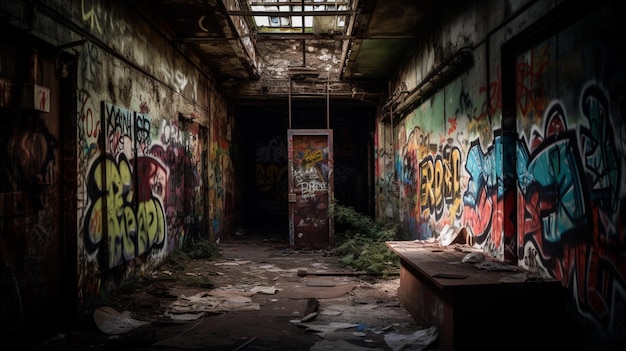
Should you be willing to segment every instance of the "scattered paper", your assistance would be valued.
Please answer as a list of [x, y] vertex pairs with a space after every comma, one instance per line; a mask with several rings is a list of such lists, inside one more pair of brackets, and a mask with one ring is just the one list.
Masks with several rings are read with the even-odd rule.
[[253, 303], [247, 293], [234, 290], [218, 290], [207, 292], [201, 292], [189, 297], [182, 295], [169, 306], [169, 314], [188, 314], [221, 313], [229, 311], [256, 310], [260, 310], [260, 305], [257, 303]]
[[475, 263], [482, 262], [486, 256], [482, 253], [478, 252], [471, 252], [464, 256], [462, 260], [463, 263]]
[[499, 262], [489, 261], [483, 261], [476, 264], [474, 266], [480, 269], [492, 271], [519, 271], [519, 267]]
[[425, 329], [419, 330], [412, 334], [408, 335], [393, 333], [386, 334], [384, 337], [386, 344], [394, 351], [418, 351], [423, 350], [434, 342], [438, 335], [436, 327], [435, 326]]
[[273, 295], [274, 294], [278, 291], [278, 289], [272, 286], [273, 287], [263, 286], [254, 286], [254, 287], [250, 289], [250, 293], [254, 294], [258, 293], [265, 294]]

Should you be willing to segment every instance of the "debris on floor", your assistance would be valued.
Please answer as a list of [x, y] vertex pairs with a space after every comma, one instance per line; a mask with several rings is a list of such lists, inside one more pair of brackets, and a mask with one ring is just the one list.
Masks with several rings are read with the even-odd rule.
[[327, 324], [317, 324], [303, 323], [299, 323], [298, 326], [306, 328], [306, 331], [309, 332], [314, 333], [322, 337], [327, 333], [334, 332], [343, 329], [347, 329], [354, 328], [359, 325], [354, 323], [336, 322], [332, 322]]
[[113, 335], [122, 334], [128, 332], [145, 325], [149, 324], [149, 322], [141, 321], [131, 318], [129, 310], [121, 313], [111, 307], [103, 306], [96, 309], [93, 314], [94, 322], [99, 330], [106, 334]]
[[418, 351], [423, 350], [434, 343], [437, 338], [438, 334], [436, 327], [434, 327], [418, 330], [412, 334], [408, 335], [395, 333], [389, 333], [384, 336], [384, 339], [387, 345], [391, 347], [392, 351]]
[[253, 303], [251, 298], [249, 297], [250, 293], [241, 290], [219, 289], [215, 289], [210, 291], [204, 291], [188, 297], [183, 295], [179, 296], [177, 300], [172, 303], [166, 313], [170, 318], [188, 320], [192, 317], [200, 318], [206, 314], [222, 313], [230, 311], [261, 310], [259, 303]]
[[[390, 332], [410, 334], [420, 328], [397, 300], [398, 279], [364, 275], [340, 274], [344, 269], [335, 256], [309, 250], [289, 250], [289, 255], [285, 255], [286, 244], [277, 244], [246, 233], [245, 239], [224, 239], [221, 245], [223, 257], [185, 261], [183, 267], [166, 263], [140, 286], [113, 295], [107, 305], [111, 309], [102, 309], [89, 318], [97, 319], [98, 328], [84, 325], [74, 330], [61, 330], [63, 337], [57, 333], [34, 351], [80, 350], [100, 351], [130, 349], [139, 351], [159, 349], [182, 350], [210, 349], [214, 351], [255, 350], [294, 350], [391, 351], [390, 346], [385, 343], [384, 336]], [[297, 271], [307, 271], [306, 276], [299, 276]]]

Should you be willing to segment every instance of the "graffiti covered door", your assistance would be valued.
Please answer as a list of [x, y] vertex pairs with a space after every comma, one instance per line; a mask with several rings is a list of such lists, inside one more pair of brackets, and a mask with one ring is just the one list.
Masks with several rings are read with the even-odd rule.
[[328, 217], [328, 209], [333, 197], [333, 156], [332, 129], [288, 129], [288, 135], [289, 211], [289, 239], [291, 247], [319, 249], [332, 247], [334, 230], [332, 217]]

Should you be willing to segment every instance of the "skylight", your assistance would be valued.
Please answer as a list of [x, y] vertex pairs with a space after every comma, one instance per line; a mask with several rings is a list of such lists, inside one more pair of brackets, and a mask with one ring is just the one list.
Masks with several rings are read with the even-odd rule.
[[324, 0], [247, 0], [250, 6], [257, 29], [257, 33], [303, 33], [326, 34], [338, 34], [345, 33], [346, 17], [349, 13], [350, 5], [350, 1]]

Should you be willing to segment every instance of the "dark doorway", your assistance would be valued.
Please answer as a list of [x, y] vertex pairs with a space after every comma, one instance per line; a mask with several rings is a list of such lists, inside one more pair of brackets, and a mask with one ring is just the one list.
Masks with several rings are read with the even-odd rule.
[[[243, 193], [241, 197], [243, 213], [240, 223], [245, 228], [265, 228], [270, 231], [283, 233], [287, 239], [289, 222], [288, 213], [288, 176], [287, 159], [288, 155], [287, 132], [291, 124], [291, 129], [318, 129], [327, 127], [327, 105], [324, 99], [306, 100], [293, 99], [290, 124], [288, 102], [286, 98], [283, 102], [260, 102], [238, 105], [235, 112], [236, 125], [239, 130], [237, 143], [241, 148], [239, 154], [242, 159], [237, 162], [241, 168]], [[374, 158], [373, 145], [375, 106], [361, 102], [339, 103], [330, 101], [328, 123], [334, 134], [334, 170], [335, 198], [337, 203], [355, 208], [359, 212], [369, 215], [373, 214], [373, 164]]]

